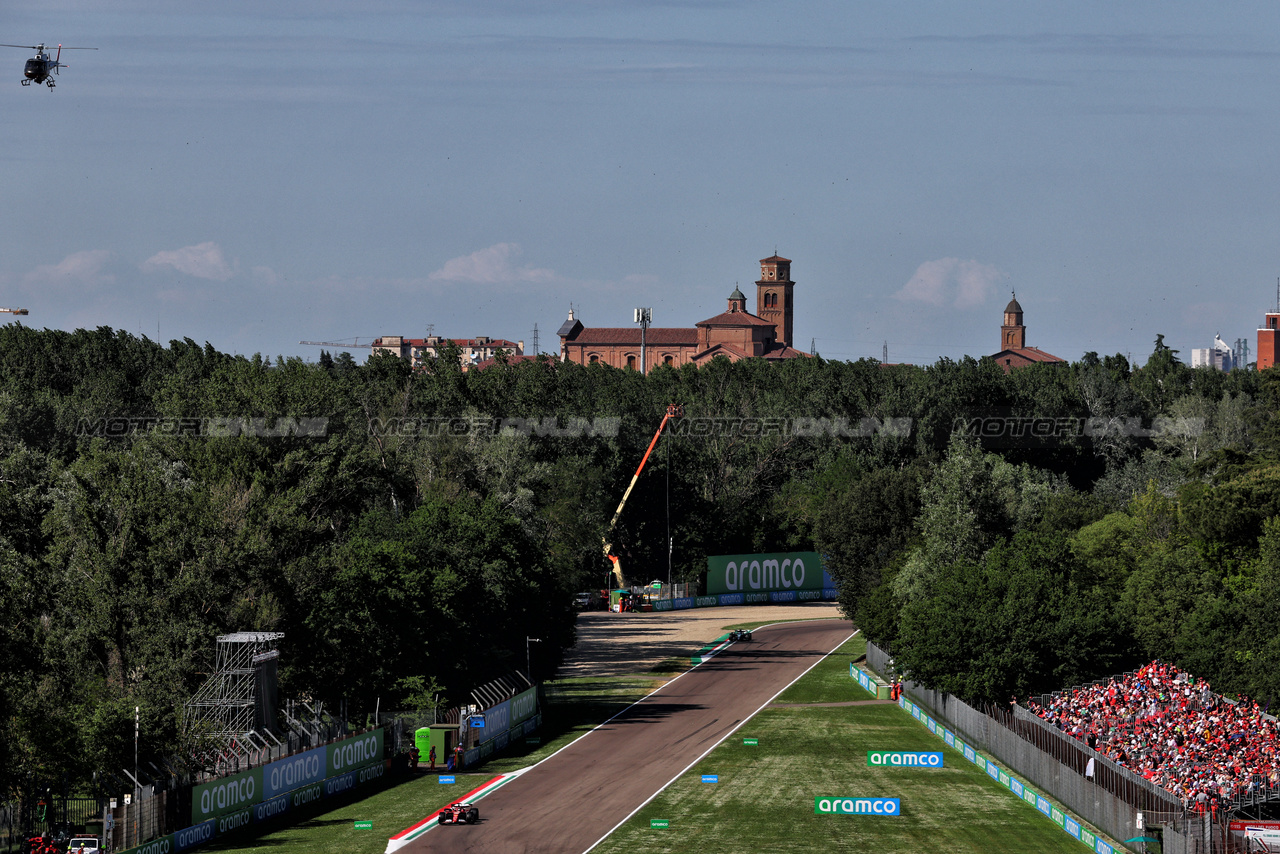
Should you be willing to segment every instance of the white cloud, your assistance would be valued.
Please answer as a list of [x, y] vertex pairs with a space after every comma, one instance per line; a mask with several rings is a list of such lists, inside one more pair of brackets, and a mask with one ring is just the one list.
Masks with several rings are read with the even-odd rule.
[[111, 253], [106, 250], [86, 250], [69, 255], [56, 265], [41, 265], [22, 277], [25, 284], [72, 285], [93, 285], [114, 283], [116, 276], [103, 270], [111, 258]]
[[551, 270], [529, 266], [515, 267], [513, 261], [522, 253], [519, 244], [499, 243], [490, 247], [447, 261], [441, 269], [430, 274], [428, 279], [485, 284], [497, 284], [523, 282], [547, 282], [556, 280], [555, 273]]
[[981, 304], [995, 292], [997, 283], [1007, 276], [994, 266], [976, 261], [949, 257], [922, 263], [911, 279], [893, 295], [897, 299], [914, 302], [921, 302], [940, 307], [968, 308]]
[[256, 266], [252, 268], [251, 274], [255, 283], [263, 286], [272, 287], [279, 285], [283, 283], [283, 278], [271, 268], [266, 266]]
[[198, 278], [223, 281], [231, 278], [234, 273], [233, 267], [226, 262], [222, 249], [212, 241], [173, 250], [158, 252], [142, 264], [142, 271], [152, 272], [167, 268], [172, 268], [183, 274]]

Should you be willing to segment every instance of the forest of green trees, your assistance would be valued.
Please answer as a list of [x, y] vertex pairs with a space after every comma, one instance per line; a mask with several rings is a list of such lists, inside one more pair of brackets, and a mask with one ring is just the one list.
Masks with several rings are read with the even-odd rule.
[[474, 684], [525, 666], [526, 637], [537, 637], [534, 678], [550, 677], [575, 636], [572, 594], [605, 582], [601, 536], [668, 403], [684, 405], [684, 424], [663, 438], [620, 520], [613, 545], [633, 579], [667, 578], [669, 545], [674, 580], [696, 580], [710, 554], [817, 549], [840, 586], [841, 608], [918, 680], [980, 703], [1054, 689], [1162, 657], [1210, 679], [1217, 690], [1280, 700], [1280, 374], [1188, 368], [1161, 344], [1142, 367], [1092, 353], [1070, 366], [1037, 365], [1005, 375], [992, 360], [942, 361], [928, 368], [802, 358], [773, 366], [756, 360], [639, 373], [542, 359], [465, 372], [447, 355], [417, 371], [392, 356], [272, 360], [231, 356], [187, 340], [163, 345], [106, 328], [70, 333], [0, 326], [0, 785], [7, 796], [38, 786], [84, 790], [98, 770], [132, 766], [134, 706], [141, 707], [142, 759], [182, 754], [181, 708], [212, 671], [216, 636], [235, 631], [281, 631], [281, 696], [346, 705], [350, 715], [458, 702]]

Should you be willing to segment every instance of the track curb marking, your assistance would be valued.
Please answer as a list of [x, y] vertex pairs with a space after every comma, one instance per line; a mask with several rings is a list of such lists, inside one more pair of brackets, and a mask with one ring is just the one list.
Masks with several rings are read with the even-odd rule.
[[418, 839], [425, 833], [438, 825], [436, 819], [443, 810], [454, 803], [479, 800], [517, 777], [527, 769], [522, 769], [514, 773], [496, 776], [480, 786], [432, 813], [418, 822], [394, 835], [388, 841], [384, 854], [390, 854]]

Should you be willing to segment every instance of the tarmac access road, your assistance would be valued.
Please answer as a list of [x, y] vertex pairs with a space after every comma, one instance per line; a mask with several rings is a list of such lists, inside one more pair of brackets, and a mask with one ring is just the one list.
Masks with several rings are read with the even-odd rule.
[[477, 802], [481, 816], [479, 824], [435, 826], [400, 852], [483, 852], [487, 854], [579, 854], [584, 853], [770, 701], [778, 693], [854, 633], [848, 620], [831, 619], [766, 626], [753, 631], [753, 641], [736, 643], [676, 679]]

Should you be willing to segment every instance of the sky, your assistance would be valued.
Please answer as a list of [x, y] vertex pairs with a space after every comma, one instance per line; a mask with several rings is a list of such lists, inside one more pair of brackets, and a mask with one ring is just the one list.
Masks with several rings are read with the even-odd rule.
[[1028, 343], [1071, 361], [1091, 350], [1146, 362], [1158, 333], [1189, 362], [1191, 349], [1255, 336], [1280, 287], [1280, 3], [1008, 2], [640, 0], [220, 0], [216, 2], [45, 0], [0, 9], [0, 43], [72, 45], [55, 89], [18, 85], [29, 50], [0, 47], [0, 307], [27, 307], [26, 325], [62, 329], [112, 327], [163, 342], [186, 337], [226, 352], [318, 359], [321, 349], [300, 340], [366, 344], [377, 335], [508, 338], [552, 352], [570, 307], [585, 326], [631, 326], [634, 307], [652, 307], [654, 326], [688, 327], [723, 311], [735, 286], [753, 298], [760, 260], [777, 252], [793, 261], [795, 346], [834, 359], [881, 358], [918, 364], [997, 352], [1002, 312], [1013, 292], [1024, 309]]

